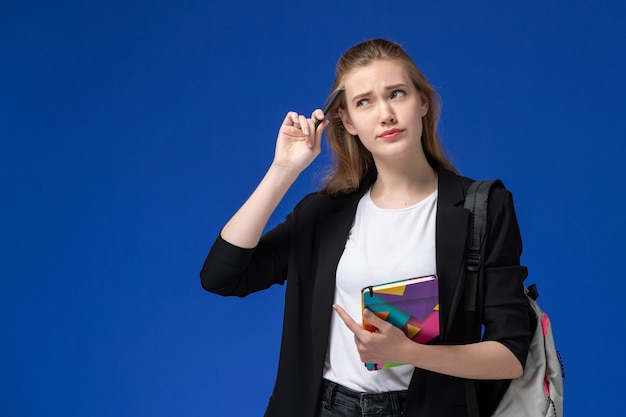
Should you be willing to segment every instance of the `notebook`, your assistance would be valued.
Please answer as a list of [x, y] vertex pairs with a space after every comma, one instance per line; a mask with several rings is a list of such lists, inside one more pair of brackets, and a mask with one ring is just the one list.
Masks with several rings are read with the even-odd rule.
[[[406, 334], [408, 338], [418, 343], [425, 344], [430, 342], [439, 335], [439, 312], [438, 279], [436, 275], [418, 277], [376, 285], [368, 286], [362, 289], [361, 295], [363, 308], [367, 308], [379, 317], [399, 328]], [[367, 363], [366, 368], [371, 371], [389, 368], [400, 365], [402, 363]], [[363, 328], [372, 331], [377, 329], [363, 318]]]

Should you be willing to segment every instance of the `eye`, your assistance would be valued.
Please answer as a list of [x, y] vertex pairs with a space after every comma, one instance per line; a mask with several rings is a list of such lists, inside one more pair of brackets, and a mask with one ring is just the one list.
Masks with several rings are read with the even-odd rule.
[[361, 107], [369, 103], [369, 100], [367, 99], [361, 99], [356, 102], [356, 107]]
[[401, 97], [405, 95], [405, 92], [401, 90], [394, 90], [391, 94], [391, 98], [393, 99]]

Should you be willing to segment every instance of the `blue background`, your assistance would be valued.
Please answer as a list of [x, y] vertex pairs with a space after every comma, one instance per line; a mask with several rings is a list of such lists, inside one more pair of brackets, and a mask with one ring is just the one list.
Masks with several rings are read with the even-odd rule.
[[[566, 412], [569, 417], [622, 412], [624, 361], [622, 338], [624, 291], [624, 147], [626, 3], [619, 1], [381, 1], [253, 2], [77, 0], [43, 1], [2, 0], [0, 7], [0, 411], [3, 416], [261, 416], [274, 382], [280, 337], [283, 286], [242, 299], [224, 299], [201, 290], [198, 273], [210, 245], [224, 223], [250, 193], [271, 162], [276, 132], [287, 110], [308, 114], [325, 101], [340, 53], [353, 44], [372, 37], [386, 37], [400, 42], [443, 96], [440, 132], [450, 158], [465, 176], [502, 179], [513, 192], [525, 246], [523, 261], [530, 269], [529, 282], [539, 283], [542, 305], [551, 315], [559, 348], [566, 363]], [[304, 194], [316, 188], [327, 153], [302, 175], [273, 216], [271, 225], [279, 221]]]

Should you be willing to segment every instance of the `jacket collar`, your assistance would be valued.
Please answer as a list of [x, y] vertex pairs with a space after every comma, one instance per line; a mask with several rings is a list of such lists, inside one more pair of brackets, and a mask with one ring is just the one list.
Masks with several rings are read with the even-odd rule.
[[465, 253], [469, 216], [469, 211], [463, 207], [465, 192], [461, 181], [461, 177], [445, 169], [438, 169], [438, 190], [439, 188], [436, 227], [436, 258], [437, 272], [440, 282], [440, 319], [441, 339], [445, 342], [448, 338], [451, 329], [452, 319], [457, 313], [463, 298], [465, 262]]

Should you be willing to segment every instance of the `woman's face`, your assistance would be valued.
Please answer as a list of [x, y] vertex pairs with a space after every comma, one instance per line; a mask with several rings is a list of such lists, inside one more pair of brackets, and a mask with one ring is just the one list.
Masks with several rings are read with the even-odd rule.
[[411, 158], [417, 152], [424, 154], [421, 143], [422, 129], [422, 117], [428, 113], [428, 105], [412, 82], [402, 63], [396, 61], [378, 60], [354, 70], [344, 76], [343, 83], [345, 90], [346, 108], [338, 109], [345, 128], [352, 135], [358, 135], [362, 143], [372, 154], [376, 161], [406, 157]]

